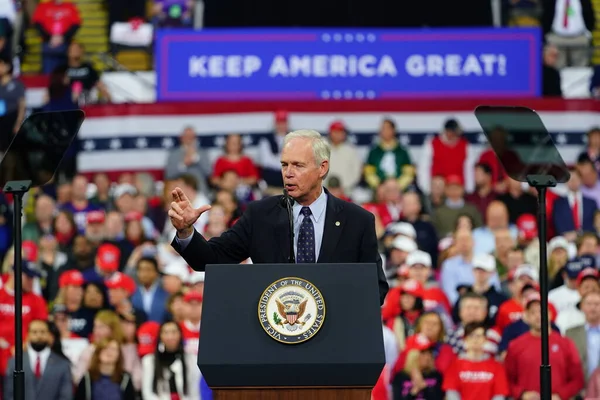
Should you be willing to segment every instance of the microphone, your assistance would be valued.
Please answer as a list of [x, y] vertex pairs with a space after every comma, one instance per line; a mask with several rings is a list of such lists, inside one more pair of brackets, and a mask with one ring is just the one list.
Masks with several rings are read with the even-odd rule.
[[289, 234], [289, 239], [290, 253], [288, 259], [289, 263], [295, 263], [294, 244], [294, 232], [293, 211], [292, 209], [294, 200], [289, 195], [287, 189], [283, 190], [282, 204], [286, 209], [288, 214], [290, 235]]

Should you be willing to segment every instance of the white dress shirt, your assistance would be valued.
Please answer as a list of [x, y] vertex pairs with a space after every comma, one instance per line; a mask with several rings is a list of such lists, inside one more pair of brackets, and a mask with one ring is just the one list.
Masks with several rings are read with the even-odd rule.
[[575, 199], [577, 199], [579, 220], [578, 222], [580, 227], [583, 225], [583, 196], [580, 190], [577, 192], [569, 192], [567, 197], [571, 211], [573, 208], [575, 203]]
[[144, 289], [146, 288], [142, 286], [140, 286], [140, 292], [142, 299], [143, 308], [147, 315], [149, 315], [151, 309], [154, 296], [155, 293], [159, 284], [157, 279], [157, 281], [148, 289]]
[[30, 365], [32, 373], [35, 374], [35, 370], [37, 362], [38, 356], [40, 357], [41, 369], [41, 373], [43, 376], [51, 351], [49, 347], [47, 347], [39, 353], [35, 351], [28, 345], [27, 351], [29, 358]]
[[[311, 215], [310, 217], [314, 227], [315, 241], [315, 260], [318, 260], [323, 236], [327, 203], [327, 195], [323, 189], [321, 194], [309, 207], [311, 211]], [[305, 207], [295, 202], [292, 210], [294, 219], [294, 254], [297, 254], [297, 244], [301, 225], [305, 217], [301, 213], [301, 209]]]

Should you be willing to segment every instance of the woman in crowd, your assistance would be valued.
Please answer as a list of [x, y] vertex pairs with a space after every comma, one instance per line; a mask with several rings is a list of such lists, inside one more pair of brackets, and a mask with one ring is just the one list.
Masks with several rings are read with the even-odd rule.
[[63, 347], [61, 337], [61, 333], [56, 323], [50, 321], [48, 323], [49, 333], [50, 331], [49, 346], [53, 353], [70, 362], [70, 361], [63, 351]]
[[123, 360], [123, 368], [131, 375], [134, 386], [138, 391], [141, 386], [141, 366], [136, 347], [126, 345], [120, 319], [116, 313], [106, 310], [101, 310], [96, 316], [94, 323], [94, 327], [91, 344], [82, 352], [76, 366], [74, 374], [74, 380], [77, 385], [85, 373], [88, 369], [97, 344], [103, 340], [110, 339], [114, 339], [122, 346]]
[[108, 300], [104, 291], [103, 287], [98, 284], [94, 282], [89, 282], [84, 285], [84, 292], [83, 307], [94, 311], [95, 312], [99, 311], [108, 307]]
[[484, 346], [486, 342], [486, 329], [484, 323], [471, 323], [464, 326], [464, 344], [466, 352], [460, 354], [450, 366], [444, 375], [443, 387], [446, 392], [446, 400], [480, 400], [484, 399], [503, 400], [509, 395], [508, 383], [504, 366], [486, 353]]
[[227, 136], [224, 148], [224, 154], [216, 160], [213, 170], [213, 176], [211, 180], [214, 186], [219, 187], [224, 174], [229, 171], [234, 171], [240, 179], [240, 183], [250, 187], [256, 186], [259, 176], [258, 170], [251, 158], [243, 154], [243, 148], [242, 137], [238, 134], [232, 134]]
[[142, 215], [136, 212], [131, 212], [125, 215], [125, 238], [128, 243], [134, 248], [135, 248], [142, 244], [146, 238], [144, 233], [144, 229], [142, 223]]
[[432, 349], [435, 361], [436, 370], [443, 375], [455, 358], [455, 355], [450, 345], [445, 342], [445, 330], [442, 318], [435, 312], [429, 311], [423, 313], [418, 319], [415, 330], [415, 334], [407, 339], [405, 347], [399, 356], [395, 366], [393, 375], [403, 369], [405, 364], [407, 353], [417, 345], [418, 334], [424, 335], [427, 339], [433, 343]]
[[167, 304], [167, 308], [169, 312], [170, 316], [170, 320], [178, 323], [182, 323], [186, 319], [187, 315], [187, 306], [184, 300], [184, 294], [182, 291], [178, 291], [169, 297]]
[[73, 241], [77, 233], [77, 227], [75, 223], [73, 215], [67, 211], [58, 212], [54, 221], [53, 231], [58, 243], [59, 250], [68, 254], [69, 254], [73, 244]]
[[394, 378], [392, 384], [393, 400], [414, 400], [418, 399], [429, 400], [444, 400], [444, 395], [442, 388], [442, 376], [435, 368], [435, 362], [433, 352], [434, 343], [432, 342], [423, 335], [417, 335], [415, 347], [407, 353], [404, 368]]
[[203, 235], [207, 241], [208, 240], [213, 237], [218, 237], [227, 230], [227, 219], [224, 208], [223, 206], [217, 203], [213, 203], [210, 210], [208, 214], [209, 218]]
[[135, 392], [130, 375], [123, 369], [123, 355], [121, 347], [116, 340], [104, 339], [97, 344], [88, 370], [83, 377], [77, 388], [74, 399], [77, 400], [102, 400], [106, 399], [115, 400], [126, 400], [135, 399]]
[[424, 311], [423, 298], [423, 287], [417, 280], [406, 280], [392, 295], [389, 300], [390, 306], [395, 311], [387, 311], [386, 315], [392, 314], [396, 316], [386, 321], [386, 325], [394, 332], [400, 351], [404, 349], [406, 340], [410, 336], [414, 334], [416, 322]]
[[196, 357], [192, 354], [184, 354], [184, 348], [182, 330], [177, 323], [170, 321], [162, 324], [160, 329], [158, 342], [155, 353], [147, 355], [142, 359], [143, 380], [142, 385], [142, 397], [146, 400], [195, 400], [199, 399], [200, 372], [196, 364]]

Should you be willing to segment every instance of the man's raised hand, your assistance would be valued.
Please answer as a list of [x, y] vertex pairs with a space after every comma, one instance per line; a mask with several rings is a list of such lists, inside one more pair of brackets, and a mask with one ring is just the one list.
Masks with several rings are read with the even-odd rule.
[[210, 205], [201, 206], [200, 208], [194, 209], [190, 201], [181, 188], [177, 187], [172, 191], [172, 200], [170, 208], [168, 212], [172, 225], [176, 228], [178, 238], [188, 238], [193, 232], [193, 225], [203, 213], [211, 209]]

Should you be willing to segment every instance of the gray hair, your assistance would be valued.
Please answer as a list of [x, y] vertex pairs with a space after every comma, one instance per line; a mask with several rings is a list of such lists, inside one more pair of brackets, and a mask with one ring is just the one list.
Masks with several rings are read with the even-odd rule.
[[285, 136], [284, 143], [284, 148], [291, 140], [301, 138], [310, 139], [315, 159], [317, 165], [319, 165], [324, 161], [329, 162], [330, 158], [331, 150], [330, 146], [326, 140], [319, 132], [315, 130], [304, 129], [302, 130], [297, 130], [289, 133]]

